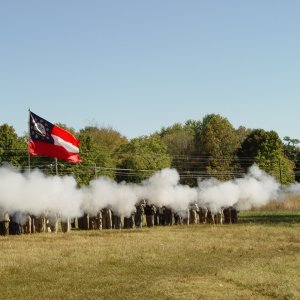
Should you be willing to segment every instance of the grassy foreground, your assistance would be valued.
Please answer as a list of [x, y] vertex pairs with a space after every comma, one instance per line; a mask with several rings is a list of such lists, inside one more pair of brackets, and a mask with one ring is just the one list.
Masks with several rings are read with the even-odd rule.
[[213, 226], [205, 225], [162, 227], [152, 229], [112, 231], [73, 231], [69, 234], [55, 233], [0, 237], [0, 299], [209, 299], [300, 299], [300, 223], [284, 223], [260, 224], [245, 223]]

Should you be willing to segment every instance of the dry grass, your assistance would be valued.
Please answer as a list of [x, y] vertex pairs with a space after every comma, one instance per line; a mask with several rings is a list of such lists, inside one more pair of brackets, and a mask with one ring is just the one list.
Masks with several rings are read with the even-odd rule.
[[268, 203], [268, 204], [257, 209], [253, 209], [253, 210], [270, 211], [282, 210], [287, 211], [300, 211], [300, 196], [287, 196], [286, 198], [281, 201], [275, 200], [272, 201]]
[[268, 225], [244, 224], [209, 226], [204, 225], [161, 227], [152, 229], [112, 231], [73, 231], [68, 234], [37, 234], [29, 236], [18, 236], [0, 237], [0, 299], [7, 299], [213, 299], [300, 299], [300, 224], [292, 224]]

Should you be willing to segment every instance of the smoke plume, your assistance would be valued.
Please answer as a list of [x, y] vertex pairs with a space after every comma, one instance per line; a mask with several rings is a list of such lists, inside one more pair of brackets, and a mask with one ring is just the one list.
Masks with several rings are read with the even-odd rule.
[[[148, 203], [161, 207], [166, 206], [181, 214], [185, 214], [191, 205], [197, 203], [199, 207], [204, 207], [216, 212], [224, 207], [233, 206], [240, 210], [245, 210], [254, 206], [258, 207], [267, 204], [270, 200], [279, 199], [280, 185], [274, 178], [261, 170], [256, 166], [252, 166], [243, 178], [227, 181], [219, 181], [215, 179], [199, 180], [197, 188], [180, 184], [180, 177], [176, 169], [165, 169], [158, 172], [140, 184], [118, 183], [106, 177], [101, 177], [90, 182], [89, 186], [79, 189], [74, 178], [70, 176], [46, 176], [38, 170], [34, 170], [29, 173], [22, 173], [17, 169], [5, 167], [0, 167], [0, 219], [4, 211], [14, 214], [18, 213], [20, 220], [28, 214], [32, 214], [37, 216], [46, 215], [50, 217], [61, 216], [63, 220], [68, 217], [79, 217], [86, 213], [93, 215], [105, 207], [110, 207], [116, 215], [128, 216], [135, 211], [135, 205], [143, 199], [147, 199]], [[300, 184], [295, 184], [285, 188], [285, 193], [300, 194]]]

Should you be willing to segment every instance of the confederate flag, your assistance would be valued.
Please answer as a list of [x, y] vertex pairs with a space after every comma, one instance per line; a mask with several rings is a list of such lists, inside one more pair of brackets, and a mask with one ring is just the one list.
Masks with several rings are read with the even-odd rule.
[[29, 111], [30, 124], [29, 133], [30, 137], [29, 144], [29, 155], [35, 155], [48, 156], [64, 160], [71, 162], [82, 162], [78, 154], [79, 152], [79, 141], [69, 132], [53, 124], [33, 113]]

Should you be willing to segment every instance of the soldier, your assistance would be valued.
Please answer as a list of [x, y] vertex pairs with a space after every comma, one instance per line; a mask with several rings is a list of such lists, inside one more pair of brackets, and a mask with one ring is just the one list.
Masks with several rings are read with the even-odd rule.
[[175, 225], [182, 225], [182, 219], [181, 215], [177, 212], [175, 213], [174, 214], [174, 221]]
[[231, 210], [231, 222], [235, 224], [236, 223], [237, 223], [238, 218], [237, 216], [238, 212], [236, 208], [234, 207], [232, 207]]
[[9, 234], [16, 235], [18, 235], [22, 233], [22, 227], [20, 223], [21, 219], [21, 215], [20, 213], [16, 213], [11, 216], [9, 224]]
[[89, 229], [91, 230], [95, 230], [97, 225], [96, 222], [96, 216], [90, 216], [89, 219]]
[[26, 217], [26, 222], [24, 226], [23, 227], [23, 232], [26, 234], [30, 234], [31, 232], [31, 226], [32, 228], [31, 222], [31, 218], [30, 214], [27, 214]]
[[160, 210], [161, 209], [157, 208], [155, 213], [154, 216], [154, 225], [156, 226], [161, 225], [160, 222]]
[[46, 222], [45, 217], [41, 216], [40, 216], [36, 218], [36, 222], [35, 226], [36, 228], [36, 232], [42, 233], [40, 232], [46, 232]]
[[214, 215], [211, 210], [208, 210], [207, 213], [207, 224], [215, 224], [215, 220]]
[[145, 208], [145, 204], [144, 201], [141, 201], [140, 203], [136, 205], [135, 222], [136, 227], [138, 228], [142, 228], [143, 224]]
[[215, 215], [214, 218], [215, 216], [215, 223], [218, 224], [223, 224], [223, 209], [219, 209]]
[[5, 212], [3, 218], [3, 234], [4, 236], [9, 235], [9, 231], [10, 219], [8, 212]]
[[112, 227], [112, 213], [110, 208], [104, 208], [102, 211], [102, 228], [105, 229], [111, 229]]
[[114, 213], [113, 214], [113, 228], [116, 229], [121, 229], [122, 227], [122, 218], [121, 216]]
[[101, 211], [99, 212], [94, 216], [90, 216], [89, 219], [89, 229], [94, 230], [98, 230], [102, 229], [102, 213]]
[[71, 218], [68, 217], [64, 218], [61, 222], [61, 224], [62, 232], [66, 233], [71, 231], [71, 224], [70, 219]]
[[154, 216], [156, 212], [156, 208], [155, 205], [152, 204], [150, 205], [147, 204], [145, 208], [146, 222], [148, 227], [153, 227], [154, 225]]
[[159, 216], [159, 224], [163, 226], [166, 224], [165, 213], [166, 206], [165, 208], [165, 206], [161, 206], [158, 208]]
[[78, 225], [79, 229], [84, 230], [89, 230], [89, 224], [90, 226], [89, 222], [90, 224], [89, 219], [89, 214], [87, 214], [85, 213], [82, 217], [78, 218]]
[[189, 213], [189, 209], [188, 209], [184, 211], [183, 212], [183, 221], [182, 219], [183, 224], [188, 225], [189, 225], [190, 221], [189, 223], [189, 216], [190, 218]]
[[198, 212], [199, 218], [199, 223], [205, 224], [207, 221], [207, 215], [208, 209], [205, 207], [200, 207]]
[[224, 217], [224, 223], [227, 224], [232, 224], [237, 223], [238, 218], [237, 216], [238, 212], [236, 208], [231, 206], [230, 207], [226, 207], [223, 211]]
[[29, 216], [31, 217], [31, 233], [36, 233], [36, 217], [33, 215]]
[[172, 226], [174, 223], [174, 215], [172, 209], [168, 207], [165, 207], [164, 216], [165, 214], [165, 224], [169, 226]]
[[56, 233], [57, 233], [59, 229], [58, 230], [59, 225], [58, 227], [60, 219], [57, 215], [51, 215], [49, 218], [49, 224], [51, 232]]
[[129, 229], [134, 228], [135, 224], [135, 220], [136, 208], [135, 208], [132, 213], [131, 213], [129, 217], [124, 217], [124, 228]]
[[192, 224], [197, 224], [198, 222], [197, 214], [199, 210], [198, 205], [195, 203], [191, 204], [190, 207], [189, 212], [190, 216], [189, 223]]

